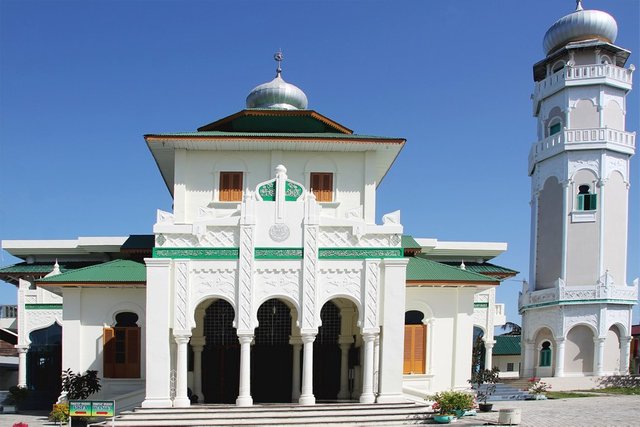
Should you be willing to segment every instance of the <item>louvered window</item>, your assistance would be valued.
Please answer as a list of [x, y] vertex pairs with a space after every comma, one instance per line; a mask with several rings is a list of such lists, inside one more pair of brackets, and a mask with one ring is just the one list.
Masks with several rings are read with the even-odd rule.
[[589, 211], [597, 209], [597, 194], [591, 193], [589, 185], [579, 185], [579, 193], [577, 196], [577, 211]]
[[113, 327], [107, 327], [103, 329], [103, 376], [106, 378], [140, 378], [140, 369], [141, 337], [140, 328], [136, 324], [138, 316], [133, 313], [121, 313], [116, 316], [117, 324]]
[[220, 172], [219, 201], [237, 202], [242, 200], [243, 178], [243, 172]]
[[311, 189], [316, 198], [318, 202], [333, 202], [333, 173], [321, 172], [311, 172], [310, 177]]
[[426, 340], [427, 332], [426, 325], [422, 324], [415, 324], [410, 325], [405, 325], [404, 350], [404, 357], [403, 374], [424, 374], [426, 366]]

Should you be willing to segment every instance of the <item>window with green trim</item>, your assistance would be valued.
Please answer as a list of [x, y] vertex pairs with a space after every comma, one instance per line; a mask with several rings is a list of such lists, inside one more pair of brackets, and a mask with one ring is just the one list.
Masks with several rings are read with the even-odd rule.
[[545, 341], [542, 345], [542, 347], [540, 351], [539, 366], [542, 367], [550, 367], [551, 365], [551, 358], [552, 352], [550, 347], [551, 345], [549, 341]]
[[589, 185], [579, 185], [579, 192], [577, 196], [577, 211], [589, 211], [596, 210], [597, 206], [597, 194], [591, 192]]
[[550, 126], [549, 130], [549, 134], [550, 136], [558, 133], [561, 131], [561, 125], [562, 127], [561, 121]]

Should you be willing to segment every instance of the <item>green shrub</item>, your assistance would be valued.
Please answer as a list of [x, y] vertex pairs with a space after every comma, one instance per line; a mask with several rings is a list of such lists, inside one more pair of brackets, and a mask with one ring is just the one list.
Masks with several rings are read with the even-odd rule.
[[67, 392], [67, 399], [72, 400], [83, 400], [88, 398], [92, 394], [101, 390], [100, 380], [97, 376], [97, 371], [93, 370], [87, 370], [83, 376], [79, 373], [74, 373], [70, 368], [62, 372], [62, 391]]
[[52, 410], [49, 415], [49, 420], [60, 423], [67, 423], [69, 418], [69, 408], [68, 404], [54, 404]]
[[7, 405], [13, 405], [17, 406], [26, 399], [29, 393], [28, 389], [21, 387], [15, 386], [9, 387], [9, 392], [5, 399], [3, 403]]
[[436, 394], [430, 397], [430, 400], [434, 400], [435, 402], [432, 406], [433, 409], [443, 415], [449, 415], [454, 414], [457, 409], [458, 411], [471, 409], [475, 406], [474, 395], [466, 392], [450, 390], [452, 391], [444, 391]]

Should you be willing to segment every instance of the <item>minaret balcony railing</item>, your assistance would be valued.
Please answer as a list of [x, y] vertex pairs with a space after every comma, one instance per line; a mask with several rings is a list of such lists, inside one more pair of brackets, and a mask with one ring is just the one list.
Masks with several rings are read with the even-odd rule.
[[624, 286], [614, 285], [610, 276], [606, 273], [595, 285], [588, 285], [566, 286], [562, 279], [558, 279], [551, 288], [534, 291], [530, 290], [528, 283], [523, 284], [523, 289], [519, 296], [518, 305], [520, 313], [524, 309], [538, 308], [547, 306], [558, 305], [570, 305], [590, 303], [601, 303], [622, 304], [626, 305], [635, 304], [638, 298], [638, 284], [639, 280], [636, 278], [630, 286]]
[[604, 127], [606, 128], [566, 129], [533, 144], [529, 154], [529, 170], [531, 174], [536, 163], [553, 156], [563, 151], [568, 150], [607, 149], [633, 155], [635, 151], [636, 136], [635, 132], [627, 132]]
[[533, 112], [535, 116], [538, 113], [541, 101], [565, 87], [598, 84], [606, 84], [628, 90], [632, 89], [632, 76], [635, 68], [632, 64], [629, 68], [624, 68], [609, 64], [592, 64], [590, 65], [566, 66], [541, 81], [536, 82], [534, 92], [532, 96], [533, 102]]

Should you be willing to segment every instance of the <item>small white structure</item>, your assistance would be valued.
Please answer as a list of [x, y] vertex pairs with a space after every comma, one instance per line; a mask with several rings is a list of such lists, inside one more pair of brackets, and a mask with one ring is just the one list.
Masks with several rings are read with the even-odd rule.
[[519, 301], [519, 309], [523, 316], [524, 376], [574, 376], [624, 374], [628, 372], [632, 307], [638, 300], [638, 280], [632, 282], [626, 277], [627, 257], [628, 193], [630, 182], [629, 160], [635, 151], [636, 134], [625, 130], [626, 96], [631, 89], [634, 66], [624, 67], [630, 52], [613, 44], [618, 30], [615, 19], [603, 11], [583, 10], [580, 0], [576, 11], [558, 20], [547, 32], [544, 39], [546, 58], [534, 65], [533, 115], [538, 118], [538, 142], [533, 144], [529, 157], [529, 172], [532, 184], [532, 200], [530, 283], [524, 285]]

